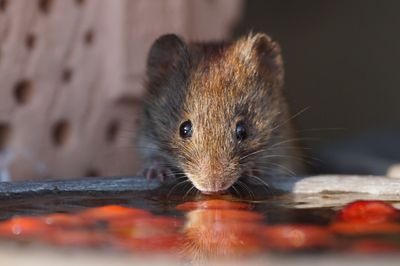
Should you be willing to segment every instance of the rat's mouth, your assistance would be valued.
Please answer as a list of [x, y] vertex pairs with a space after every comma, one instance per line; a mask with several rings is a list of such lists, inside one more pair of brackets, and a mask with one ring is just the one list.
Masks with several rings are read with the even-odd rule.
[[203, 194], [212, 196], [219, 195], [223, 195], [228, 193], [228, 190], [221, 190], [217, 191], [201, 191]]

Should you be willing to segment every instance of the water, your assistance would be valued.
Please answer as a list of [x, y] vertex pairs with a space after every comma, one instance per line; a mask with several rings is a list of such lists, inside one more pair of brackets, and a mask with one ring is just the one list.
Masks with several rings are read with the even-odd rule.
[[[101, 250], [137, 254], [167, 254], [183, 260], [196, 261], [204, 259], [223, 257], [252, 257], [271, 253], [278, 254], [307, 254], [312, 256], [318, 254], [400, 254], [400, 217], [398, 211], [389, 207], [399, 202], [382, 203], [365, 202], [356, 208], [373, 207], [365, 217], [365, 211], [347, 208], [345, 213], [341, 204], [335, 204], [335, 199], [349, 197], [343, 194], [327, 194], [318, 196], [282, 194], [268, 197], [265, 191], [254, 190], [252, 194], [236, 196], [228, 195], [217, 197], [212, 197], [194, 193], [187, 195], [180, 190], [170, 194], [171, 186], [166, 186], [155, 190], [141, 192], [105, 193], [66, 192], [60, 193], [51, 192], [3, 199], [0, 202], [0, 240], [4, 243], [12, 242], [33, 245], [37, 244], [59, 248], [65, 247], [82, 250]], [[311, 207], [310, 203], [323, 202], [329, 202], [316, 207]], [[360, 195], [351, 195], [356, 198]]]

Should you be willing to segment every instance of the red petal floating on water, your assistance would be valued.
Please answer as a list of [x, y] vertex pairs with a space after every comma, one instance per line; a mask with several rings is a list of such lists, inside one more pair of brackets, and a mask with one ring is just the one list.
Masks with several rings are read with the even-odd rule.
[[4, 222], [0, 223], [0, 235], [7, 236], [14, 236], [29, 237], [39, 235], [45, 232], [48, 228], [47, 226], [41, 219], [33, 217], [15, 217], [11, 219]]
[[336, 222], [332, 224], [329, 227], [332, 232], [345, 235], [354, 235], [383, 234], [396, 234], [400, 233], [400, 224], [394, 223], [383, 223], [375, 224], [359, 222]]
[[118, 247], [122, 249], [129, 250], [135, 252], [145, 251], [150, 252], [176, 252], [181, 251], [183, 242], [183, 236], [180, 234], [173, 234], [175, 235], [163, 236], [154, 236], [146, 238], [118, 238], [114, 240], [114, 244]]
[[382, 201], [369, 201], [359, 200], [351, 203], [347, 205], [339, 212], [337, 217], [339, 221], [348, 222], [366, 223], [373, 224], [391, 222], [396, 221], [399, 217], [399, 211], [390, 205]]
[[97, 232], [81, 230], [52, 230], [43, 236], [42, 239], [47, 242], [54, 245], [66, 246], [83, 247], [89, 247], [105, 245], [108, 241], [108, 237], [104, 234], [99, 233]]
[[109, 220], [118, 219], [126, 217], [139, 217], [150, 216], [151, 214], [150, 212], [140, 209], [135, 208], [131, 208], [115, 205], [108, 205], [106, 206], [88, 209], [80, 213], [80, 217], [87, 218], [95, 220]]
[[69, 227], [67, 228], [74, 227], [82, 227], [87, 226], [94, 223], [91, 222], [86, 219], [84, 219], [80, 216], [69, 214], [55, 213], [45, 216], [41, 218], [47, 225], [65, 227]]
[[162, 236], [173, 234], [183, 226], [183, 220], [175, 218], [170, 217], [154, 216], [148, 217], [141, 217], [129, 219], [123, 219], [110, 221], [109, 224], [110, 231], [122, 236], [129, 237], [137, 237]]
[[180, 204], [175, 208], [178, 210], [183, 211], [187, 211], [199, 209], [250, 209], [251, 205], [244, 203], [225, 200], [219, 199], [213, 199], [211, 200], [202, 201], [194, 202], [187, 202]]
[[264, 227], [264, 233], [268, 240], [269, 246], [271, 249], [285, 250], [310, 249], [326, 247], [333, 245], [333, 238], [331, 234], [325, 227], [310, 225], [274, 225]]
[[352, 251], [357, 252], [369, 254], [372, 253], [380, 253], [378, 254], [387, 253], [396, 253], [400, 251], [400, 246], [397, 244], [386, 242], [374, 240], [361, 240], [356, 242], [355, 242], [353, 246], [351, 248]]

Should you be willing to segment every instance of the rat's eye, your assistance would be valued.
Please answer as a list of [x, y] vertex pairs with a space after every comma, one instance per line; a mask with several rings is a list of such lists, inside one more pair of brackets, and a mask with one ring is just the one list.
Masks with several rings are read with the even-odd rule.
[[192, 135], [193, 130], [192, 128], [192, 124], [190, 120], [183, 122], [180, 126], [179, 132], [182, 139], [190, 138]]
[[243, 141], [247, 136], [246, 128], [245, 127], [243, 123], [241, 122], [240, 122], [236, 125], [236, 129], [235, 131], [236, 137], [238, 141]]

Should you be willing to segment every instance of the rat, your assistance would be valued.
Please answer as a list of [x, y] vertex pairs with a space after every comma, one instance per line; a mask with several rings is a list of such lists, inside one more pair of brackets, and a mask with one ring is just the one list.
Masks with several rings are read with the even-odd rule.
[[206, 194], [217, 194], [225, 192], [236, 185], [245, 186], [246, 182], [267, 184], [269, 176], [286, 175], [296, 175], [302, 172], [303, 168], [300, 149], [294, 131], [287, 101], [283, 93], [284, 77], [284, 70], [280, 46], [267, 35], [263, 33], [251, 33], [234, 41], [228, 42], [186, 42], [180, 37], [174, 34], [167, 34], [160, 37], [151, 45], [147, 60], [145, 91], [141, 124], [138, 134], [137, 146], [144, 162], [143, 175], [150, 179], [156, 178], [163, 180], [169, 177], [186, 177], [194, 187]]

